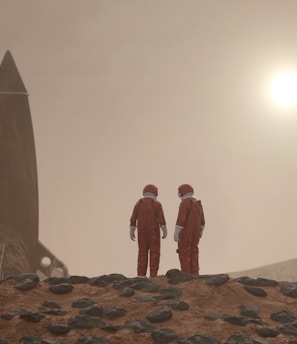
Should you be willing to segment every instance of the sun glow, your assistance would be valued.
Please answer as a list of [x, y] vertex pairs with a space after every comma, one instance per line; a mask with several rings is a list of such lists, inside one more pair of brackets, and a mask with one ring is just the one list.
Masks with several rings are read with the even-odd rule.
[[272, 80], [271, 85], [271, 94], [274, 100], [280, 105], [288, 107], [297, 104], [297, 74], [291, 73], [287, 72], [289, 73], [283, 73], [278, 75]]

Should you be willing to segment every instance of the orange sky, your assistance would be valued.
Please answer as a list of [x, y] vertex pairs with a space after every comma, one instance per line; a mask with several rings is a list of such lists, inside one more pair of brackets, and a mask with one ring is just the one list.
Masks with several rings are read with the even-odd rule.
[[163, 205], [169, 233], [168, 238], [162, 242], [160, 274], [179, 266], [173, 234], [178, 207], [177, 187], [183, 183], [191, 183], [204, 206], [206, 226], [200, 249], [201, 273], [228, 272], [256, 267], [296, 257], [296, 179], [297, 115], [296, 108], [288, 109], [275, 105], [269, 97], [267, 90], [271, 77], [284, 68], [297, 69], [296, 22], [297, 2], [286, 0], [96, 0], [2, 1], [0, 17], [0, 59], [8, 48], [12, 53], [28, 92], [34, 129], [39, 179], [40, 240], [68, 265], [71, 274], [94, 275], [117, 272], [133, 277], [136, 273], [137, 244], [129, 239], [129, 218], [145, 184], [154, 183], [159, 187], [159, 199]]

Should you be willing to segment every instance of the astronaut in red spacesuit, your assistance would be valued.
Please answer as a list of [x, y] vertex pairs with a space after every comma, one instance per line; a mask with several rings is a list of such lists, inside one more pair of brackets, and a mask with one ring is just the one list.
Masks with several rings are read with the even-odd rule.
[[193, 197], [194, 192], [193, 187], [187, 184], [183, 184], [178, 189], [178, 195], [181, 199], [181, 201], [177, 218], [174, 235], [174, 240], [178, 242], [178, 249], [181, 271], [193, 275], [199, 275], [199, 261], [198, 263], [199, 250], [198, 245], [204, 229], [205, 223], [204, 215], [201, 201]]
[[148, 265], [148, 261], [149, 259], [150, 277], [156, 277], [158, 272], [160, 257], [160, 228], [162, 232], [162, 239], [165, 239], [167, 235], [166, 223], [161, 203], [157, 200], [158, 190], [156, 186], [149, 184], [144, 187], [143, 192], [143, 198], [137, 201], [136, 205], [134, 207], [132, 215], [130, 219], [130, 236], [131, 240], [135, 241], [135, 231], [137, 227], [138, 245], [138, 261], [137, 272], [138, 276], [146, 276]]

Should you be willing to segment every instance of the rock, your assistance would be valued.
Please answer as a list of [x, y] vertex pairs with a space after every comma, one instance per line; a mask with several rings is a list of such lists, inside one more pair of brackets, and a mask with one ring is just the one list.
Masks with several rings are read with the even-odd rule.
[[187, 274], [177, 269], [172, 269], [168, 271], [167, 270], [166, 276], [168, 279], [168, 283], [173, 284], [177, 284], [185, 282], [194, 280], [199, 278], [199, 276], [195, 276], [193, 275]]
[[273, 338], [279, 335], [280, 334], [277, 330], [269, 328], [257, 328], [256, 331], [261, 337], [271, 337]]
[[79, 299], [73, 302], [72, 301], [71, 307], [76, 308], [83, 308], [87, 307], [92, 306], [96, 303], [95, 301], [89, 298], [84, 298], [86, 297]]
[[0, 338], [0, 344], [9, 344], [11, 343], [3, 338]]
[[234, 325], [244, 326], [248, 323], [250, 322], [248, 318], [244, 317], [240, 317], [231, 315], [224, 315], [223, 318], [224, 321], [230, 323]]
[[212, 285], [219, 286], [225, 283], [229, 280], [229, 276], [226, 274], [215, 274], [217, 275], [210, 276], [206, 278], [206, 284], [208, 285]]
[[163, 329], [157, 329], [153, 331], [151, 335], [154, 340], [158, 343], [166, 343], [171, 342], [179, 337], [179, 335], [172, 330], [170, 329], [165, 328]]
[[7, 312], [6, 312], [2, 314], [1, 315], [2, 318], [6, 320], [10, 320], [15, 316], [20, 314], [20, 311], [16, 310], [12, 310]]
[[26, 335], [20, 338], [20, 339], [18, 343], [19, 344], [41, 344], [41, 339], [37, 336], [32, 334], [30, 335]]
[[88, 336], [83, 336], [79, 337], [76, 343], [79, 344], [110, 344], [110, 342], [105, 338], [101, 336], [97, 337], [93, 336], [94, 337]]
[[269, 279], [261, 278], [254, 279], [247, 276], [243, 276], [245, 277], [240, 277], [235, 279], [236, 282], [246, 285], [260, 287], [274, 287], [278, 285], [278, 284], [279, 283], [274, 280]]
[[270, 318], [275, 321], [277, 321], [283, 323], [287, 323], [294, 322], [295, 319], [296, 321], [296, 316], [290, 312], [285, 310], [280, 310], [282, 311], [275, 312], [271, 314]]
[[63, 294], [71, 292], [73, 290], [73, 286], [71, 284], [67, 283], [60, 283], [62, 284], [51, 285], [49, 286], [49, 290], [54, 293], [57, 294]]
[[136, 318], [132, 318], [134, 319], [130, 319], [125, 322], [124, 327], [131, 329], [136, 333], [148, 332], [149, 333], [153, 332], [156, 329], [153, 326], [140, 319]]
[[159, 309], [154, 311], [149, 314], [148, 313], [147, 319], [152, 322], [162, 322], [167, 320], [171, 318], [172, 317], [172, 313], [170, 310], [166, 309]]
[[76, 275], [68, 277], [67, 282], [67, 283], [74, 284], [84, 284], [89, 282], [89, 278], [85, 276], [74, 276]]
[[105, 287], [112, 282], [109, 276], [107, 275], [103, 275], [101, 276], [100, 276], [92, 278], [89, 279], [89, 284], [92, 285], [100, 287]]
[[297, 299], [297, 283], [283, 283], [281, 286], [281, 292], [286, 296], [288, 296]]
[[224, 344], [253, 344], [253, 340], [248, 336], [244, 334], [234, 334], [233, 336], [232, 334]]
[[39, 309], [38, 309], [40, 313], [54, 315], [59, 315], [59, 316], [67, 314], [67, 311], [63, 309], [58, 309], [43, 307], [39, 307]]
[[159, 292], [159, 293], [163, 295], [163, 298], [161, 299], [172, 299], [180, 297], [182, 293], [182, 290], [180, 288], [172, 286], [168, 286], [168, 287], [160, 289]]
[[104, 314], [104, 310], [102, 306], [94, 304], [88, 307], [82, 309], [79, 313], [82, 314], [89, 314], [87, 315], [102, 317]]
[[56, 302], [50, 301], [45, 301], [40, 305], [43, 307], [50, 308], [59, 309], [64, 308], [61, 305]]
[[297, 337], [297, 323], [288, 323], [290, 324], [285, 324], [277, 327], [276, 330], [280, 332], [282, 334], [287, 335], [291, 335]]
[[176, 343], [179, 344], [219, 344], [219, 342], [215, 337], [208, 335], [195, 335], [191, 336], [184, 336], [180, 338], [177, 339]]
[[170, 302], [167, 302], [166, 305], [170, 307], [174, 310], [188, 310], [189, 308], [189, 306], [185, 301], [181, 300], [174, 300]]
[[109, 319], [111, 320], [125, 315], [127, 311], [124, 308], [116, 306], [104, 311], [104, 316]]
[[95, 316], [91, 316], [87, 314], [80, 314], [78, 315], [72, 316], [68, 321], [68, 325], [73, 328], [88, 329], [94, 328], [95, 327], [99, 327], [103, 322], [103, 320], [98, 317]]
[[115, 325], [106, 323], [103, 321], [101, 321], [100, 326], [99, 324], [100, 329], [105, 330], [105, 331], [113, 333], [118, 331], [122, 329], [122, 326]]
[[146, 295], [140, 295], [134, 298], [139, 302], [146, 302], [157, 303], [158, 301], [156, 297], [154, 297]]
[[19, 317], [24, 320], [28, 322], [35, 323], [41, 322], [39, 321], [46, 316], [43, 315], [43, 314], [37, 312], [33, 312], [28, 310], [21, 310]]
[[134, 295], [135, 293], [135, 292], [132, 288], [128, 287], [123, 288], [125, 289], [119, 291], [119, 296], [122, 297], [130, 297]]
[[258, 308], [250, 306], [243, 305], [241, 306], [240, 307], [240, 313], [242, 316], [246, 316], [246, 317], [258, 319], [260, 318], [260, 313]]
[[255, 296], [262, 297], [266, 297], [267, 295], [266, 291], [260, 288], [257, 287], [247, 286], [248, 285], [244, 286], [244, 289], [251, 294]]
[[124, 281], [116, 282], [113, 284], [113, 288], [117, 290], [122, 290], [127, 287], [134, 289], [132, 290], [137, 290], [145, 292], [156, 292], [161, 288], [149, 279], [145, 278], [137, 277], [134, 278], [125, 280]]
[[50, 324], [49, 327], [50, 332], [54, 333], [52, 334], [60, 335], [67, 334], [71, 329], [72, 328], [68, 325], [62, 324], [58, 324], [52, 323], [54, 324]]

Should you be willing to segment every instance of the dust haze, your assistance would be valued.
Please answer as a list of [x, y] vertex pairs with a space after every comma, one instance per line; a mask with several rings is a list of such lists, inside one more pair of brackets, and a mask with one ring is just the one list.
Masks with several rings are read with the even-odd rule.
[[39, 237], [68, 267], [70, 273], [91, 276], [115, 272], [122, 273], [128, 277], [136, 275], [137, 244], [129, 240], [129, 220], [134, 204], [142, 195], [143, 185], [150, 183], [157, 184], [167, 223], [168, 237], [162, 241], [159, 275], [179, 266], [173, 234], [179, 203], [177, 188], [180, 184], [189, 183], [194, 187], [196, 197], [202, 201], [207, 224], [200, 245], [200, 274], [221, 273], [247, 269], [296, 257], [296, 179], [297, 115], [296, 108], [282, 108], [273, 103], [268, 93], [268, 85], [273, 74], [284, 68], [296, 69], [297, 54], [296, 43], [297, 24], [296, 20], [297, 2], [288, 0], [223, 0], [117, 0], [11, 1], [0, 0], [0, 54], [2, 59], [7, 49], [11, 51], [28, 92], [36, 145], [39, 193]]

